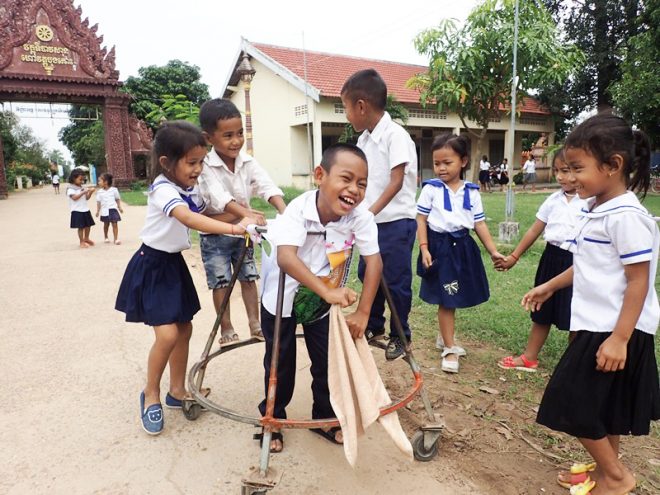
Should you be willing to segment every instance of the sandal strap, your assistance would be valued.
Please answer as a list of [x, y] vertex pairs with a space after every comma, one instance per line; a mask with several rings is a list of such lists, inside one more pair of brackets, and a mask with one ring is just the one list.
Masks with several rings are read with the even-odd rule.
[[538, 367], [538, 360], [533, 361], [526, 358], [526, 357], [523, 352], [523, 354], [519, 355], [525, 367], [530, 368], [534, 368]]
[[454, 347], [445, 347], [442, 352], [441, 355], [443, 358], [451, 354], [457, 354], [456, 349], [455, 351]]

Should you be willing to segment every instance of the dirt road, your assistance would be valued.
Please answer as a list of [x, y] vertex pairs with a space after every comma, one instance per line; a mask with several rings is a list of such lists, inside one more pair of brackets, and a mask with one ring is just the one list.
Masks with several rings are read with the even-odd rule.
[[[68, 228], [69, 214], [63, 183], [59, 197], [49, 187], [13, 194], [0, 204], [0, 307], [1, 369], [0, 394], [5, 400], [0, 423], [0, 494], [149, 494], [239, 494], [241, 477], [258, 462], [259, 444], [251, 439], [255, 428], [207, 412], [194, 422], [187, 421], [180, 412], [165, 409], [165, 432], [157, 437], [149, 437], [140, 429], [138, 396], [144, 384], [147, 353], [153, 339], [150, 327], [123, 322], [123, 315], [113, 309], [116, 292], [127, 261], [139, 244], [138, 234], [144, 219], [144, 207], [126, 207], [120, 227], [121, 245], [103, 244], [101, 223], [91, 230], [96, 247], [80, 251], [75, 231]], [[361, 445], [357, 469], [351, 469], [339, 448], [306, 431], [285, 431], [285, 452], [271, 457], [271, 464], [285, 471], [281, 483], [270, 494], [476, 494], [481, 493], [451, 462], [440, 455], [431, 463], [408, 462], [376, 426], [372, 427]], [[211, 362], [205, 383], [212, 387], [216, 402], [253, 416], [261, 394], [261, 354], [264, 348], [254, 345]], [[198, 359], [215, 319], [197, 248], [185, 253], [202, 303], [202, 311], [195, 317], [190, 362]], [[308, 362], [303, 349], [299, 363], [299, 381], [290, 411], [291, 417], [307, 417], [310, 406]], [[234, 299], [233, 319], [241, 337], [247, 337], [247, 327], [237, 289]], [[161, 390], [166, 393], [169, 378], [165, 375]]]

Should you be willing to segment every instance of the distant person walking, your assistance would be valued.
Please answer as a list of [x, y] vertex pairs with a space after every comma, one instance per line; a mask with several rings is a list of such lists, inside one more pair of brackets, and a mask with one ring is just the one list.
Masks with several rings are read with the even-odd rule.
[[66, 192], [69, 199], [69, 204], [71, 211], [71, 216], [70, 227], [77, 229], [80, 243], [80, 248], [87, 248], [93, 246], [94, 242], [89, 239], [91, 227], [95, 224], [88, 206], [87, 201], [95, 191], [95, 187], [83, 187], [84, 173], [81, 169], [74, 169], [69, 176], [69, 185]]
[[536, 164], [534, 156], [530, 156], [523, 166], [522, 170], [523, 174], [523, 184], [522, 189], [525, 190], [525, 188], [528, 183], [531, 184], [532, 192], [536, 192], [536, 185], [535, 187], [536, 179], [536, 174], [535, 172]]
[[54, 174], [51, 179], [52, 184], [54, 189], [55, 194], [59, 194], [59, 192], [60, 178], [58, 174]]

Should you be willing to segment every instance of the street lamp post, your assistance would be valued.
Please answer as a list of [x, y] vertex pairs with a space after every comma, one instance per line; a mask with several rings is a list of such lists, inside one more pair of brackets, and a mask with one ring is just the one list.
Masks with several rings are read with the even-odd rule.
[[246, 124], [245, 128], [246, 146], [246, 150], [248, 154], [253, 155], [253, 147], [252, 124], [251, 115], [250, 92], [251, 83], [256, 72], [250, 63], [248, 55], [244, 52], [242, 56], [242, 60], [237, 69], [237, 71], [244, 85], [245, 101], [245, 116]]

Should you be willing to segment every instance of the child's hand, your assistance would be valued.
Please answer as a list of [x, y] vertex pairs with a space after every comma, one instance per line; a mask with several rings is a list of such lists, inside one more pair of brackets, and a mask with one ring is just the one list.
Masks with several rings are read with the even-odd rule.
[[122, 208], [120, 206], [119, 208], [119, 212], [123, 214], [124, 212]]
[[494, 265], [496, 270], [501, 271], [506, 271], [513, 267], [518, 261], [512, 256], [508, 256], [503, 259], [499, 259], [494, 261]]
[[624, 339], [613, 333], [601, 344], [596, 354], [596, 370], [604, 372], [609, 372], [623, 370], [625, 366], [627, 355], [627, 341]]
[[533, 312], [539, 310], [544, 302], [551, 297], [554, 291], [550, 290], [546, 284], [541, 284], [528, 292], [524, 295], [522, 299], [521, 304], [527, 311], [531, 311]]
[[98, 218], [99, 216], [99, 212], [96, 212], [95, 216]]
[[353, 304], [357, 301], [358, 297], [356, 292], [349, 288], [343, 287], [341, 288], [337, 288], [329, 289], [325, 296], [324, 295], [324, 300], [330, 304], [337, 304], [344, 308], [349, 306]]
[[246, 216], [241, 219], [237, 225], [238, 228], [243, 230], [241, 231], [244, 232], [247, 230], [247, 226], [251, 224], [258, 224], [256, 219], [250, 216]]
[[497, 263], [499, 261], [503, 261], [506, 257], [497, 251], [495, 251], [490, 254], [491, 260], [495, 263]]
[[422, 263], [425, 269], [426, 268], [427, 269], [432, 265], [433, 261], [432, 257], [430, 253], [427, 249], [425, 249], [421, 251], [421, 253]]
[[250, 223], [253, 223], [259, 226], [264, 226], [267, 224], [265, 216], [263, 212], [257, 210], [251, 209], [248, 210], [249, 216], [253, 218], [255, 221]]
[[367, 325], [369, 317], [369, 313], [365, 314], [357, 311], [346, 316], [345, 319], [352, 337], [354, 340], [362, 338], [365, 332]]

